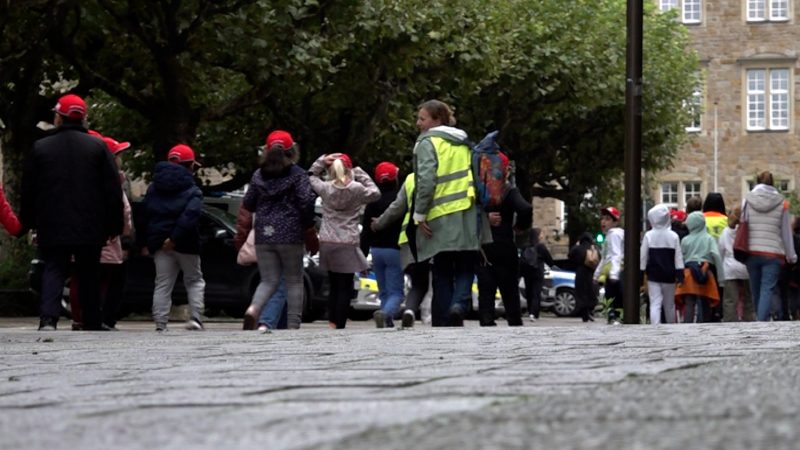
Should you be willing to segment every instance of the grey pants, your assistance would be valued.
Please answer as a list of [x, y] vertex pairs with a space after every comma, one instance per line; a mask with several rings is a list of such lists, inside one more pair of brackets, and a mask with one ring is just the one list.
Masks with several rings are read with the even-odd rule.
[[155, 253], [154, 258], [156, 273], [152, 312], [153, 318], [156, 323], [167, 324], [172, 303], [172, 293], [178, 274], [183, 270], [183, 279], [187, 294], [191, 317], [199, 318], [204, 311], [204, 295], [205, 283], [202, 273], [200, 255], [185, 254], [174, 251], [159, 250]]
[[300, 328], [303, 305], [304, 290], [303, 285], [303, 258], [304, 248], [303, 244], [263, 244], [255, 246], [261, 280], [253, 296], [250, 307], [255, 312], [254, 317], [258, 318], [263, 307], [272, 296], [279, 286], [282, 274], [285, 280], [287, 293], [287, 328], [292, 329]]

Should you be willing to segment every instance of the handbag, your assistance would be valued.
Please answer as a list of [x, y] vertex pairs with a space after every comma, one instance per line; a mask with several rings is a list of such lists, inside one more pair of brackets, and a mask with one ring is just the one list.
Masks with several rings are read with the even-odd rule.
[[249, 232], [246, 240], [240, 249], [237, 256], [237, 264], [245, 266], [251, 265], [257, 263], [257, 260], [255, 248], [255, 231], [253, 227]]
[[[747, 221], [741, 220], [740, 221], [736, 229], [736, 235], [733, 244], [733, 254], [735, 259], [741, 263], [745, 263], [749, 255], [749, 230]], [[745, 217], [745, 210], [748, 204], [745, 204], [742, 212], [741, 217]]]

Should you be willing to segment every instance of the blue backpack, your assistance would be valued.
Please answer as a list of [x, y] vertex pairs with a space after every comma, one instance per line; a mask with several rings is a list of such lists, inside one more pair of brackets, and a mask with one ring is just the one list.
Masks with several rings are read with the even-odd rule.
[[484, 207], [501, 205], [507, 191], [506, 174], [500, 154], [500, 148], [496, 141], [499, 131], [491, 131], [478, 144], [472, 146], [472, 165], [474, 184], [478, 203]]

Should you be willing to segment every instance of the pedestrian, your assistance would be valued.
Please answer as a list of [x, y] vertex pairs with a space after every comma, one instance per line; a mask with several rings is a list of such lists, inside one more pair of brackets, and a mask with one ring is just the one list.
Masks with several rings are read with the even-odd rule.
[[376, 277], [381, 305], [380, 309], [374, 312], [373, 317], [377, 328], [394, 327], [394, 319], [404, 299], [404, 277], [398, 240], [402, 224], [402, 217], [398, 217], [395, 221], [379, 231], [374, 231], [371, 226], [373, 219], [379, 217], [391, 204], [398, 196], [400, 186], [398, 181], [399, 169], [396, 165], [385, 160], [376, 166], [374, 174], [374, 180], [381, 193], [380, 199], [367, 205], [364, 212], [360, 242], [362, 252], [366, 255], [372, 252], [372, 267]]
[[[104, 330], [117, 331], [116, 326], [119, 309], [121, 303], [125, 277], [125, 269], [124, 265], [130, 245], [130, 238], [132, 230], [131, 206], [125, 191], [122, 189], [123, 211], [123, 228], [122, 235], [111, 238], [107, 241], [101, 251], [100, 260], [100, 302], [102, 314], [102, 326]], [[70, 281], [69, 298], [73, 330], [81, 330], [83, 326], [82, 319], [82, 312], [79, 293], [80, 285], [77, 277], [72, 276]], [[108, 150], [114, 157], [115, 164], [118, 169], [121, 186], [124, 179], [124, 175], [121, 169], [121, 154], [130, 147], [130, 142], [119, 142], [112, 138], [89, 130], [89, 134], [93, 134], [104, 142]]]
[[682, 282], [684, 265], [680, 241], [678, 235], [670, 229], [670, 214], [668, 209], [664, 204], [655, 206], [649, 210], [647, 216], [652, 228], [646, 232], [642, 240], [640, 251], [640, 270], [645, 273], [647, 281], [647, 290], [650, 302], [650, 323], [656, 325], [661, 323], [662, 305], [666, 322], [671, 324], [676, 322], [675, 295], [675, 282]]
[[[361, 210], [366, 204], [376, 201], [382, 197], [380, 191], [371, 178], [359, 167], [353, 167], [350, 157], [342, 152], [320, 156], [313, 164], [309, 171], [312, 188], [322, 199], [322, 224], [319, 235], [320, 247], [320, 269], [328, 271], [330, 285], [328, 318], [330, 328], [345, 329], [353, 291], [354, 273], [366, 271], [368, 267], [366, 259], [360, 248], [359, 229]], [[323, 177], [326, 172], [329, 178], [326, 182]]]
[[688, 234], [688, 229], [686, 228], [685, 221], [687, 216], [686, 212], [679, 210], [675, 208], [670, 209], [671, 224], [671, 228], [678, 236], [681, 241]]
[[492, 234], [492, 242], [483, 244], [482, 249], [484, 257], [477, 269], [479, 309], [479, 318], [481, 326], [495, 326], [495, 297], [499, 288], [504, 307], [506, 320], [509, 326], [522, 326], [519, 285], [520, 265], [518, 250], [514, 240], [515, 231], [529, 230], [532, 220], [532, 206], [522, 196], [518, 188], [510, 183], [509, 159], [502, 151], [499, 155], [505, 179], [504, 195], [499, 205], [486, 207]]
[[605, 237], [602, 248], [601, 259], [593, 275], [594, 281], [605, 285], [605, 299], [611, 301], [607, 319], [609, 324], [620, 325], [619, 312], [623, 307], [622, 273], [624, 254], [624, 230], [618, 226], [621, 216], [617, 207], [609, 206], [601, 210], [600, 224], [601, 230]]
[[21, 219], [24, 229], [36, 229], [40, 253], [45, 265], [42, 280], [39, 330], [55, 330], [61, 313], [61, 300], [65, 281], [70, 271], [71, 261], [74, 257], [75, 275], [84, 288], [81, 297], [84, 323], [83, 330], [101, 330], [100, 279], [100, 254], [102, 246], [111, 237], [121, 235], [123, 228], [123, 204], [118, 172], [112, 156], [102, 141], [89, 135], [86, 125], [87, 107], [83, 99], [75, 94], [66, 94], [59, 99], [54, 109], [54, 123], [56, 127], [50, 135], [36, 141], [25, 163], [23, 174]]
[[194, 150], [186, 144], [177, 144], [169, 150], [166, 161], [158, 162], [155, 166], [152, 183], [148, 188], [142, 203], [141, 211], [144, 216], [140, 222], [144, 229], [136, 233], [140, 244], [146, 244], [145, 253], [153, 255], [155, 266], [155, 284], [153, 296], [152, 315], [158, 332], [167, 331], [172, 300], [172, 291], [179, 273], [183, 271], [183, 280], [186, 290], [190, 312], [190, 316], [185, 325], [187, 330], [203, 330], [204, 293], [205, 283], [201, 268], [198, 222], [202, 214], [203, 196], [201, 190], [195, 183], [193, 175], [199, 164], [196, 160]]
[[693, 212], [698, 211], [702, 211], [703, 198], [697, 196], [693, 196], [686, 201], [686, 206], [685, 211], [687, 216]]
[[315, 196], [306, 172], [295, 164], [298, 150], [290, 133], [282, 130], [275, 130], [268, 135], [260, 168], [253, 173], [248, 191], [243, 200], [241, 207], [254, 214], [250, 224], [255, 231], [255, 245], [259, 272], [261, 280], [245, 313], [243, 329], [248, 330], [256, 329], [264, 306], [269, 301], [280, 299], [272, 296], [278, 291], [282, 276], [286, 286], [287, 316], [287, 328], [299, 330], [302, 318], [304, 290], [303, 278], [304, 232], [313, 225], [313, 211]]
[[[789, 281], [788, 292], [788, 320], [800, 320], [800, 264], [795, 263], [790, 265], [788, 277]], [[800, 252], [800, 217], [794, 217], [792, 224], [795, 253]]]
[[720, 302], [718, 284], [722, 284], [724, 279], [724, 269], [718, 248], [717, 241], [708, 233], [705, 222], [705, 216], [698, 210], [688, 215], [686, 223], [690, 234], [680, 242], [684, 260], [684, 281], [676, 287], [675, 295], [683, 305], [684, 309], [683, 323], [695, 323], [695, 312], [697, 313], [696, 322], [709, 322], [711, 318], [711, 309]]
[[593, 274], [600, 260], [599, 252], [595, 247], [591, 233], [585, 232], [580, 235], [577, 243], [571, 248], [568, 257], [571, 263], [575, 268], [575, 284], [576, 314], [580, 316], [583, 322], [594, 321], [593, 316], [593, 312], [597, 303], [597, 296], [593, 281]]
[[[713, 192], [708, 193], [703, 203], [702, 210], [706, 220], [706, 226], [709, 233], [717, 242], [722, 233], [728, 226], [728, 219], [724, 200], [722, 194]], [[721, 322], [723, 314], [723, 302], [719, 302], [718, 305], [712, 308], [710, 322]], [[721, 290], [719, 294], [720, 299], [724, 298], [724, 289], [721, 285], [717, 287]]]
[[370, 226], [374, 232], [380, 232], [400, 220], [401, 222], [398, 244], [400, 251], [401, 264], [410, 281], [410, 289], [406, 295], [405, 306], [402, 316], [402, 328], [412, 328], [418, 312], [424, 319], [424, 316], [420, 310], [424, 299], [428, 293], [430, 285], [430, 260], [416, 262], [409, 247], [409, 240], [406, 232], [410, 219], [411, 203], [413, 198], [415, 174], [411, 172], [406, 178], [395, 199], [380, 216], [372, 219]]
[[725, 280], [725, 288], [723, 292], [723, 322], [751, 321], [755, 318], [749, 283], [749, 279], [746, 266], [734, 258], [733, 247], [741, 213], [741, 206], [735, 206], [728, 217], [728, 225], [718, 240], [718, 245], [723, 264], [723, 269]]
[[433, 289], [432, 313], [434, 326], [462, 326], [467, 311], [481, 243], [491, 241], [488, 221], [476, 199], [471, 166], [471, 153], [466, 132], [453, 126], [456, 122], [451, 107], [438, 100], [429, 100], [418, 107], [416, 124], [420, 132], [414, 148], [415, 190], [412, 221], [409, 225], [414, 239], [409, 243], [417, 261], [432, 259]]
[[22, 231], [22, 225], [6, 199], [2, 186], [0, 186], [0, 222], [10, 236], [19, 236]]
[[532, 228], [529, 233], [529, 238], [527, 244], [523, 247], [522, 256], [520, 260], [520, 271], [525, 283], [525, 288], [529, 318], [532, 323], [539, 320], [541, 308], [542, 291], [544, 284], [545, 265], [553, 267], [555, 264], [551, 254], [543, 241], [543, 236], [541, 228]]
[[746, 195], [742, 209], [742, 221], [749, 223], [748, 246], [749, 254], [746, 263], [754, 306], [759, 321], [770, 321], [773, 297], [782, 265], [786, 262], [793, 264], [797, 262], [797, 255], [795, 251], [790, 220], [789, 205], [782, 194], [775, 189], [771, 172], [765, 171], [758, 174], [756, 186]]

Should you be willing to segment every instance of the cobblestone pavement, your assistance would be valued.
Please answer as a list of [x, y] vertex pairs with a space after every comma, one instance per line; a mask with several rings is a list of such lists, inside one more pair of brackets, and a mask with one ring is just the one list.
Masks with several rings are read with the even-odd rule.
[[427, 449], [532, 448], [676, 448], [775, 449], [800, 447], [800, 363], [800, 325], [794, 322], [665, 326], [586, 326], [573, 319], [522, 327], [445, 329], [377, 330], [363, 324], [335, 332], [317, 323], [294, 332], [259, 333], [236, 331], [237, 324], [216, 325], [206, 332], [171, 331], [163, 334], [152, 333], [149, 322], [138, 329], [123, 322], [119, 333], [61, 331], [41, 334], [18, 322], [0, 322], [0, 448], [295, 448], [423, 448]]

